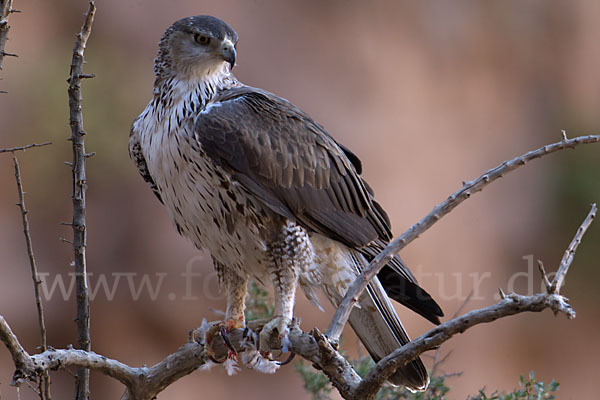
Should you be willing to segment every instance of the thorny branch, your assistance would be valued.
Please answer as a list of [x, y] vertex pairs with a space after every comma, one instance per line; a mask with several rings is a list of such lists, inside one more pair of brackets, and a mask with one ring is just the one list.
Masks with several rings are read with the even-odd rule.
[[[576, 250], [580, 243], [585, 233], [591, 224], [597, 213], [597, 208], [595, 202], [586, 218], [579, 228], [576, 234], [567, 249], [562, 259], [558, 270], [553, 281], [550, 286], [550, 293], [559, 294], [561, 288], [569, 268], [573, 261]], [[544, 277], [545, 281], [547, 281], [548, 277]]]
[[[25, 204], [25, 193], [22, 186], [20, 167], [17, 159], [14, 153], [18, 151], [25, 151], [32, 148], [41, 147], [51, 144], [51, 142], [45, 142], [40, 144], [30, 144], [24, 146], [0, 149], [0, 154], [10, 152], [13, 156], [13, 161], [19, 201], [17, 204], [21, 210], [23, 229], [26, 242], [27, 252], [30, 264], [32, 279], [34, 283], [34, 294], [36, 303], [38, 318], [38, 322], [40, 329], [40, 340], [42, 353], [47, 350], [46, 329], [44, 317], [43, 304], [41, 300], [40, 289], [41, 281], [38, 274], [37, 267], [34, 255], [28, 219], [27, 217], [28, 211]], [[50, 387], [50, 380], [47, 370], [41, 374], [41, 378], [38, 383], [39, 388], [38, 392], [42, 400], [51, 400]]]
[[[73, 184], [72, 198], [73, 202], [73, 219], [72, 223], [73, 235], [74, 262], [76, 274], [76, 291], [77, 309], [76, 320], [77, 326], [78, 348], [87, 351], [91, 349], [90, 332], [89, 302], [87, 282], [86, 259], [86, 205], [85, 194], [87, 185], [85, 165], [86, 159], [84, 140], [85, 133], [83, 125], [81, 80], [90, 76], [83, 73], [84, 52], [91, 30], [96, 8], [93, 0], [91, 0], [81, 30], [77, 36], [75, 42], [70, 70], [68, 94], [69, 98], [70, 122], [72, 134], [73, 160], [72, 164]], [[87, 400], [89, 396], [89, 370], [82, 366], [77, 370], [75, 396], [76, 400]]]
[[475, 180], [463, 183], [461, 188], [435, 207], [431, 212], [396, 239], [374, 258], [369, 265], [353, 283], [350, 287], [335, 313], [329, 328], [326, 333], [330, 340], [337, 342], [347, 321], [351, 311], [371, 279], [376, 276], [383, 266], [401, 250], [474, 193], [478, 192], [495, 180], [533, 160], [564, 149], [573, 148], [580, 144], [600, 142], [600, 135], [579, 136], [568, 140], [563, 132], [563, 139], [559, 142], [547, 145], [507, 161], [489, 170]]
[[43, 142], [45, 143], [37, 144], [31, 144], [23, 146], [10, 148], [0, 149], [0, 153], [4, 153], [9, 152], [13, 153], [17, 151], [26, 151], [26, 150], [31, 148], [40, 147], [52, 144], [51, 142]]
[[[16, 54], [7, 53], [4, 51], [6, 43], [8, 39], [8, 33], [10, 29], [8, 22], [8, 16], [14, 11], [12, 8], [12, 0], [0, 0], [0, 70], [4, 69], [3, 68], [3, 64], [4, 56], [10, 56], [17, 57]], [[1, 91], [0, 93], [5, 93], [7, 92]]]
[[[27, 215], [28, 211], [25, 204], [25, 193], [23, 189], [21, 178], [20, 167], [16, 157], [13, 153], [13, 160], [19, 201], [17, 204], [21, 210], [23, 229], [26, 242], [27, 252], [29, 260], [34, 288], [34, 292], [38, 316], [38, 322], [40, 329], [41, 352], [45, 352], [47, 348], [46, 330], [43, 306], [41, 299], [40, 291], [41, 281], [39, 277], [35, 258], [33, 248]], [[42, 375], [39, 385], [40, 398], [43, 400], [50, 400], [50, 382], [48, 373], [46, 370]]]

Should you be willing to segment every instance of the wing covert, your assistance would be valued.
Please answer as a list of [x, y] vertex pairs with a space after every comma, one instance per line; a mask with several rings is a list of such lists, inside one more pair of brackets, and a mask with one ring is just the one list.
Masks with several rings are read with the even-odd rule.
[[237, 87], [223, 92], [215, 101], [199, 114], [196, 120], [195, 133], [203, 151], [215, 162], [228, 169], [241, 184], [274, 211], [287, 218], [292, 218], [311, 230], [324, 234], [353, 247], [361, 247], [378, 238], [388, 241], [391, 237], [389, 220], [382, 208], [374, 201], [372, 191], [359, 175], [361, 168], [359, 159], [346, 148], [341, 146], [318, 124], [292, 104], [270, 93], [250, 87]]

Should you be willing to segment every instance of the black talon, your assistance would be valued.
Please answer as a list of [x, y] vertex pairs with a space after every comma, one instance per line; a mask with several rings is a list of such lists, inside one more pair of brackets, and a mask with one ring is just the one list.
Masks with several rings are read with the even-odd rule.
[[228, 334], [225, 328], [226, 327], [221, 327], [220, 330], [220, 334], [222, 337], [226, 346], [227, 346], [230, 351], [236, 354], [237, 354], [237, 352], [232, 345], [229, 339]]
[[194, 336], [196, 337], [193, 337], [194, 342], [198, 344], [199, 345], [204, 345], [203, 340], [203, 338], [199, 336]]
[[210, 361], [211, 361], [217, 364], [221, 364], [225, 362], [228, 359], [226, 358], [221, 361], [220, 361], [216, 359], [211, 355], [208, 356], [208, 357]]
[[261, 351], [259, 353], [263, 358], [269, 360], [267, 361], [272, 361], [279, 362], [274, 359], [273, 360], [272, 355], [270, 351], [269, 352], [265, 352]]
[[278, 364], [281, 366], [287, 365], [288, 364], [294, 359], [295, 355], [295, 353], [293, 352], [291, 352], [287, 359], [285, 361], [281, 362], [278, 361]]
[[243, 331], [243, 333], [242, 338], [245, 339], [246, 339], [249, 332], [249, 328], [247, 327], [245, 327]]

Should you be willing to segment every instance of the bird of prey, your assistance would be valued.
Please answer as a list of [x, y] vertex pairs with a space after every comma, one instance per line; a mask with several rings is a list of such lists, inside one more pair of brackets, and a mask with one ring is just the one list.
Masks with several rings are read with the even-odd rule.
[[[264, 333], [284, 333], [293, 316], [296, 287], [300, 286], [310, 301], [319, 308], [318, 288], [334, 306], [338, 306], [349, 286], [365, 266], [381, 251], [392, 238], [389, 217], [375, 200], [373, 191], [361, 176], [362, 168], [359, 158], [301, 110], [286, 100], [266, 91], [242, 84], [231, 72], [236, 60], [237, 34], [228, 24], [212, 16], [193, 16], [174, 22], [162, 36], [154, 67], [155, 77], [153, 97], [131, 127], [129, 152], [144, 179], [167, 209], [179, 233], [188, 238], [199, 248], [209, 250], [227, 297], [226, 317], [222, 324], [227, 330], [244, 326], [244, 304], [249, 277], [274, 287], [274, 317], [261, 331], [261, 345]], [[434, 300], [421, 288], [399, 257], [395, 257], [368, 286], [350, 315], [349, 322], [375, 362], [410, 341], [390, 301], [390, 297], [436, 324], [443, 313]], [[392, 383], [416, 390], [426, 389], [429, 379], [421, 360], [417, 359], [398, 369], [390, 379]]]

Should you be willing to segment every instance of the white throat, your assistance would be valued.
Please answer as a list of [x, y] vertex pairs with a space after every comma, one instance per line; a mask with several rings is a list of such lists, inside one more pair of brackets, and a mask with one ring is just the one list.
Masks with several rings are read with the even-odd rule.
[[193, 111], [200, 111], [208, 105], [219, 91], [239, 85], [237, 80], [230, 71], [229, 64], [224, 62], [212, 69], [207, 69], [202, 73], [192, 74], [188, 77], [184, 77], [174, 76], [159, 83], [154, 89], [154, 101], [158, 103], [164, 109], [189, 109]]

